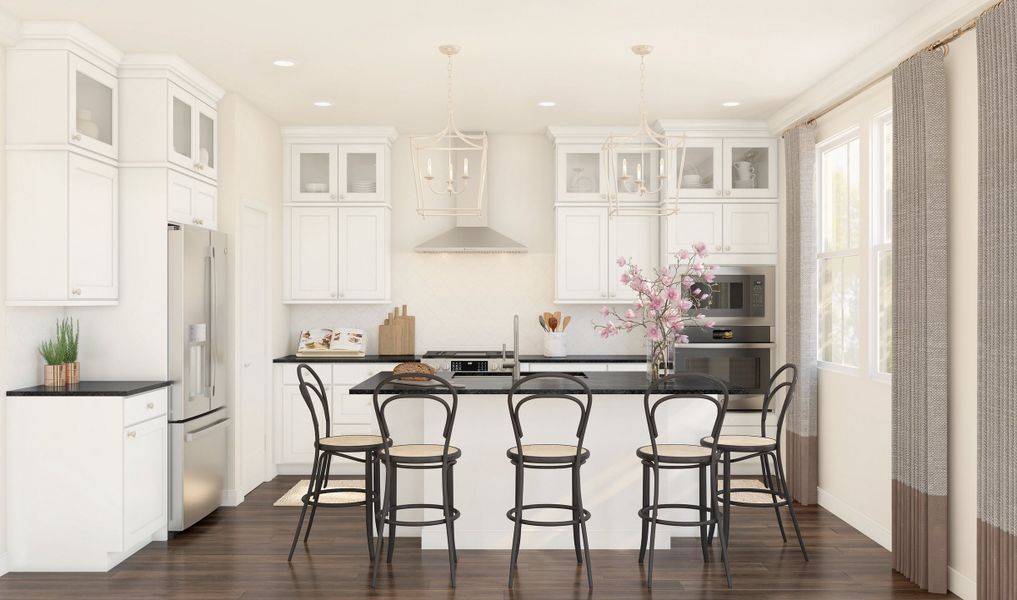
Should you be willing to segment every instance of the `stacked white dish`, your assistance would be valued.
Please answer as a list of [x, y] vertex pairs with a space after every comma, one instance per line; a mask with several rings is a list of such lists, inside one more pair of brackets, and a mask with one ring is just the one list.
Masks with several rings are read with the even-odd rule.
[[353, 180], [349, 182], [348, 189], [348, 193], [376, 193], [377, 185], [375, 181], [367, 180]]

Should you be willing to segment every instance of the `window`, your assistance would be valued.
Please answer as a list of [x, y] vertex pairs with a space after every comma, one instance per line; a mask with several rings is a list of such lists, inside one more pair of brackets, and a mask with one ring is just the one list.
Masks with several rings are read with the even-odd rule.
[[871, 284], [873, 292], [872, 305], [873, 314], [871, 338], [873, 342], [872, 371], [878, 375], [889, 375], [892, 371], [892, 168], [893, 121], [892, 113], [886, 111], [873, 118], [872, 137], [872, 234], [873, 280]]
[[861, 247], [860, 140], [857, 131], [851, 131], [820, 146], [818, 164], [819, 222], [818, 274], [819, 278], [819, 361], [849, 367], [859, 367], [859, 330], [862, 268], [860, 254]]

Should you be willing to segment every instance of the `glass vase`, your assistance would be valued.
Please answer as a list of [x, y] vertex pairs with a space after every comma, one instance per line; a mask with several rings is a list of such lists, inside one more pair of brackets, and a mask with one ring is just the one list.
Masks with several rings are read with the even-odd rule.
[[654, 342], [647, 339], [646, 346], [646, 357], [647, 377], [651, 382], [656, 381], [661, 378], [673, 374], [674, 370], [674, 344], [673, 340], [667, 339]]

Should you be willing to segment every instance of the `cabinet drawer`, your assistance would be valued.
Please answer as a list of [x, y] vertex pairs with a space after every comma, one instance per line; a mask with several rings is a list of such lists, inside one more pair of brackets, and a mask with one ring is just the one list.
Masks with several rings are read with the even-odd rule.
[[[312, 370], [319, 376], [323, 384], [327, 385], [332, 383], [332, 364], [318, 364], [316, 365], [310, 365]], [[287, 365], [283, 367], [283, 383], [289, 385], [299, 385], [300, 383], [297, 373], [298, 365]]]
[[334, 367], [334, 373], [333, 384], [352, 385], [358, 384], [379, 373], [390, 371], [399, 363], [371, 363], [369, 364], [336, 364]]
[[124, 399], [124, 428], [152, 418], [167, 415], [167, 391], [164, 389], [129, 397]]

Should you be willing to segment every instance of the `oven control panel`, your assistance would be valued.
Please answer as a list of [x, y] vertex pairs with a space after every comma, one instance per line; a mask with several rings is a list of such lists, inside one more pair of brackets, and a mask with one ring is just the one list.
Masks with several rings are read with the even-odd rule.
[[765, 277], [761, 276], [755, 276], [750, 279], [749, 291], [750, 317], [766, 317], [765, 284]]
[[485, 372], [491, 370], [489, 367], [489, 361], [485, 360], [452, 360], [450, 364], [450, 370], [453, 372]]

